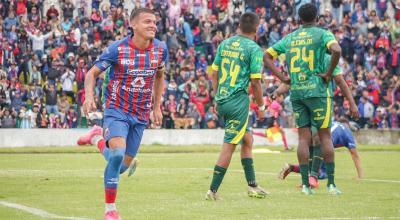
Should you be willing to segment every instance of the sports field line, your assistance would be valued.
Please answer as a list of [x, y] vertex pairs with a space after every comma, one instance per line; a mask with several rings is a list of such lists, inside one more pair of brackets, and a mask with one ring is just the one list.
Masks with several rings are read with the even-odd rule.
[[91, 220], [87, 218], [75, 217], [69, 217], [61, 216], [47, 212], [44, 210], [26, 206], [20, 204], [7, 202], [8, 201], [0, 201], [0, 205], [10, 208], [12, 208], [27, 212], [40, 217], [42, 218], [59, 219], [79, 220]]
[[[90, 169], [68, 170], [54, 170], [48, 171], [50, 170], [28, 169], [0, 169], [0, 177], [1, 175], [5, 175], [15, 172], [13, 173], [31, 174], [31, 175], [35, 173], [38, 174], [61, 173], [63, 174], [68, 173], [77, 173], [79, 174], [83, 172], [102, 172], [105, 170], [100, 168], [98, 169]], [[189, 170], [204, 171], [213, 171], [213, 169], [207, 168], [165, 168], [167, 167], [159, 168], [143, 168], [141, 167], [138, 169], [143, 170], [151, 170], [153, 173], [155, 169], [156, 170], [162, 172], [173, 172], [177, 170], [184, 170], [191, 171]], [[378, 179], [372, 179], [366, 178], [368, 179], [362, 179], [358, 181], [371, 182], [392, 183], [396, 184], [400, 184], [400, 180]], [[273, 176], [277, 176], [278, 174], [279, 173], [256, 171], [256, 174], [263, 175]], [[243, 173], [243, 170], [235, 169], [229, 169], [228, 172], [241, 173]], [[344, 179], [346, 178], [336, 177], [338, 179]], [[289, 176], [286, 178], [292, 178], [292, 176]], [[298, 178], [296, 177], [298, 176], [293, 176], [294, 177]]]

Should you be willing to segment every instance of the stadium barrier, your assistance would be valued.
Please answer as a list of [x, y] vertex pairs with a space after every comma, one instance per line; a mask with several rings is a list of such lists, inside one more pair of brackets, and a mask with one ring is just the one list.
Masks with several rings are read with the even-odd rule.
[[[0, 148], [11, 147], [29, 147], [52, 146], [56, 147], [69, 146], [75, 146], [77, 138], [89, 130], [87, 129], [4, 129], [0, 129]], [[157, 130], [149, 129], [144, 132], [142, 143], [144, 145], [150, 145], [154, 144], [163, 145], [219, 145], [222, 143], [224, 132], [222, 129], [180, 130], [169, 130], [165, 129]], [[373, 144], [377, 145], [394, 144], [400, 144], [400, 130], [395, 131], [383, 130], [361, 130], [353, 134], [358, 144]], [[257, 146], [265, 146], [267, 145], [282, 146], [280, 135], [276, 134], [275, 140], [263, 138], [264, 137], [254, 136], [254, 144]], [[287, 140], [289, 145], [296, 146], [298, 137], [297, 132], [293, 129], [285, 129]], [[255, 131], [264, 132], [262, 128]]]

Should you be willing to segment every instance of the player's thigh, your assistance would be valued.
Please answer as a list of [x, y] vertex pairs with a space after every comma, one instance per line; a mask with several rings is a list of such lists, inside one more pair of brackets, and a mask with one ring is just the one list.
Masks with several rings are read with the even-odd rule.
[[311, 125], [311, 121], [310, 114], [309, 110], [305, 104], [302, 100], [294, 100], [293, 102], [292, 100], [292, 105], [296, 123], [296, 126], [299, 128], [306, 127], [310, 127]]
[[112, 109], [106, 109], [104, 115], [104, 137], [106, 141], [108, 147], [112, 148], [121, 147], [126, 147], [126, 141], [129, 130], [129, 123], [124, 115], [120, 112], [116, 110]]
[[139, 148], [143, 134], [145, 127], [145, 125], [136, 123], [136, 124], [131, 125], [127, 138], [127, 142], [126, 155], [127, 155], [133, 158], [134, 157], [135, 157]]
[[224, 143], [228, 143], [236, 145], [242, 143], [242, 140], [246, 132], [247, 128], [249, 108], [249, 100], [247, 95], [241, 95], [231, 100], [219, 105], [219, 113], [223, 114], [225, 132], [224, 139]]
[[311, 123], [312, 126], [318, 128], [316, 129], [321, 129], [330, 128], [332, 124], [332, 117], [333, 113], [332, 98], [322, 97], [314, 97], [316, 98], [311, 98], [304, 100], [308, 108], [310, 113]]

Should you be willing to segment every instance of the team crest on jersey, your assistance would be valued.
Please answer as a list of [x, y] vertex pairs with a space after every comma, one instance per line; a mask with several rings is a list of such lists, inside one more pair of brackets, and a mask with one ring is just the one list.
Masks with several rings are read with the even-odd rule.
[[138, 77], [136, 78], [132, 81], [131, 86], [135, 88], [140, 88], [144, 87], [145, 83], [143, 78], [142, 77]]
[[232, 46], [236, 47], [240, 46], [240, 42], [236, 41], [232, 43]]
[[307, 32], [303, 32], [305, 31], [301, 32], [300, 31], [299, 36], [303, 36], [307, 35]]

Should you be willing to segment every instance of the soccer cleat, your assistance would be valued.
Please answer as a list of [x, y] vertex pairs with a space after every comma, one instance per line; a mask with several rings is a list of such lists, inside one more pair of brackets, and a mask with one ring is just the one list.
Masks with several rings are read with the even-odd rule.
[[317, 188], [319, 187], [319, 183], [317, 178], [313, 176], [309, 176], [309, 183], [311, 188]]
[[332, 195], [339, 195], [343, 193], [333, 184], [331, 184], [327, 187], [328, 189], [328, 193]]
[[91, 141], [91, 140], [94, 136], [99, 135], [101, 136], [103, 133], [103, 129], [99, 126], [95, 125], [89, 132], [80, 137], [79, 138], [77, 142], [78, 145], [88, 145], [92, 144]]
[[111, 211], [109, 211], [105, 213], [104, 220], [121, 220], [121, 219], [117, 211], [115, 210]]
[[134, 174], [135, 171], [138, 165], [139, 161], [138, 159], [134, 158], [133, 159], [131, 163], [128, 168], [128, 177], [129, 177]]
[[266, 191], [266, 190], [259, 186], [253, 187], [249, 186], [248, 191], [248, 196], [254, 198], [264, 198], [268, 195], [270, 194], [270, 193]]
[[206, 200], [215, 201], [221, 200], [222, 199], [218, 196], [217, 192], [213, 192], [210, 190], [208, 190], [206, 194]]
[[303, 184], [301, 193], [305, 195], [311, 195], [315, 194], [315, 192], [312, 188], [311, 190], [311, 187], [306, 187], [308, 186], [304, 185]]
[[290, 165], [288, 163], [284, 163], [286, 164], [281, 168], [281, 170], [278, 175], [278, 178], [282, 180], [284, 180], [291, 171], [290, 169]]

